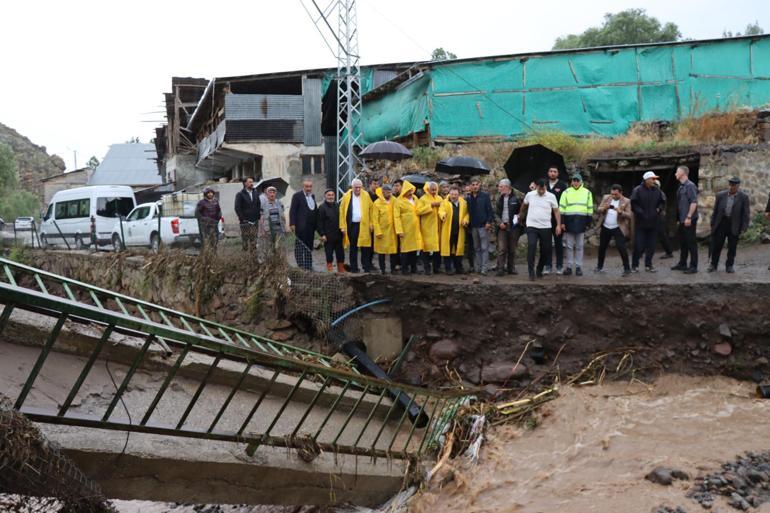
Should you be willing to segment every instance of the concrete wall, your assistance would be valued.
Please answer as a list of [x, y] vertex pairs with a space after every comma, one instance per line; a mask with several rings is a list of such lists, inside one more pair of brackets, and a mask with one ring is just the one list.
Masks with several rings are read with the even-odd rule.
[[728, 188], [728, 179], [732, 176], [738, 176], [742, 181], [741, 188], [750, 196], [752, 217], [758, 212], [764, 211], [768, 198], [768, 192], [770, 188], [770, 144], [747, 146], [716, 147], [702, 153], [699, 174], [699, 186], [700, 190], [699, 205], [702, 220], [699, 226], [699, 233], [707, 232], [717, 193]]
[[169, 182], [174, 182], [177, 190], [185, 188], [195, 184], [202, 183], [209, 179], [209, 173], [207, 170], [195, 167], [196, 155], [172, 155], [166, 163], [166, 168], [167, 178]]

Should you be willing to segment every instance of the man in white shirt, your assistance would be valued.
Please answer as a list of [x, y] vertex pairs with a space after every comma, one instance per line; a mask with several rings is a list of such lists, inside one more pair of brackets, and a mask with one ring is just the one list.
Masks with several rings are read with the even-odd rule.
[[607, 250], [610, 240], [614, 238], [619, 253], [623, 263], [623, 277], [631, 274], [628, 253], [626, 247], [626, 242], [630, 232], [631, 222], [633, 215], [630, 200], [623, 195], [621, 185], [615, 183], [611, 188], [611, 193], [603, 197], [597, 210], [601, 227], [599, 251], [597, 265], [595, 272], [599, 273], [603, 272], [603, 267]]
[[[531, 281], [542, 277], [544, 267], [551, 266], [552, 247], [551, 238], [552, 232], [551, 215], [555, 216], [556, 222], [555, 232], [557, 236], [561, 235], [561, 219], [558, 202], [554, 194], [547, 192], [546, 188], [547, 184], [546, 179], [539, 179], [536, 184], [536, 189], [525, 196], [521, 209], [519, 219], [526, 219], [526, 229], [528, 244], [528, 252], [527, 256], [529, 275]], [[540, 246], [540, 254], [536, 272], [534, 263], [538, 241]]]

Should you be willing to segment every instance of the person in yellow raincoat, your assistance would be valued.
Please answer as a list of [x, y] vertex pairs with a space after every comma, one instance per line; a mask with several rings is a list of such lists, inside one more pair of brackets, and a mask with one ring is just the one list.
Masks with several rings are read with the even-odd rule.
[[466, 201], [460, 194], [459, 186], [452, 186], [447, 197], [442, 203], [439, 210], [439, 216], [442, 222], [441, 227], [441, 254], [443, 258], [447, 274], [463, 274], [462, 258], [465, 247], [466, 228], [470, 220]]
[[421, 250], [423, 259], [424, 273], [429, 276], [433, 272], [439, 273], [441, 262], [439, 233], [440, 225], [438, 213], [442, 200], [438, 193], [439, 189], [437, 182], [428, 181], [424, 187], [424, 195], [417, 201], [417, 212], [420, 217], [420, 226], [422, 242]]
[[420, 221], [416, 209], [417, 201], [414, 195], [416, 189], [414, 185], [405, 180], [403, 183], [400, 196], [394, 204], [394, 223], [396, 232], [399, 238], [401, 255], [400, 260], [403, 274], [417, 273], [417, 251], [421, 249], [422, 244], [420, 230]]
[[351, 181], [351, 189], [344, 194], [340, 203], [339, 227], [343, 234], [343, 247], [349, 247], [349, 255], [350, 271], [354, 273], [359, 272], [358, 261], [358, 253], [361, 248], [361, 263], [365, 272], [371, 272], [369, 255], [371, 251], [371, 222], [370, 217], [372, 202], [369, 194], [363, 191], [363, 184], [358, 178]]
[[392, 188], [390, 184], [385, 184], [376, 191], [378, 199], [374, 201], [371, 211], [371, 218], [373, 227], [374, 239], [373, 241], [374, 253], [378, 255], [379, 267], [382, 274], [386, 274], [386, 255], [390, 255], [390, 267], [391, 273], [394, 273], [398, 264], [396, 257], [397, 253], [397, 238], [393, 215], [394, 205], [398, 199], [392, 197]]

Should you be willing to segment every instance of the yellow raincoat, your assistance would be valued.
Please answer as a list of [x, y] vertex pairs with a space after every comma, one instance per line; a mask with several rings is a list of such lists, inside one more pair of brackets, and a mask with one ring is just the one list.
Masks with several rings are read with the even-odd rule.
[[439, 217], [442, 223], [441, 230], [441, 257], [452, 256], [463, 256], [465, 245], [466, 227], [470, 220], [466, 201], [461, 195], [458, 200], [459, 202], [459, 227], [456, 251], [455, 255], [450, 254], [451, 227], [453, 220], [453, 206], [449, 199], [444, 200], [439, 208]]
[[393, 195], [387, 203], [382, 195], [381, 191], [378, 187], [377, 192], [378, 198], [373, 204], [371, 210], [371, 218], [373, 226], [374, 236], [373, 245], [375, 254], [397, 254], [397, 238], [394, 221], [394, 206], [398, 200]]
[[[371, 247], [371, 224], [370, 217], [372, 202], [368, 192], [362, 190], [360, 195], [361, 203], [361, 220], [357, 247]], [[345, 192], [340, 202], [339, 227], [343, 232], [343, 246], [347, 248], [350, 244], [347, 232], [347, 217], [352, 195], [352, 189]]]
[[420, 224], [422, 243], [422, 250], [428, 252], [434, 252], [439, 251], [439, 243], [440, 225], [438, 213], [440, 206], [432, 207], [433, 202], [441, 202], [442, 198], [437, 194], [432, 196], [428, 191], [428, 185], [426, 184], [423, 189], [425, 193], [418, 201], [416, 209], [420, 219]]
[[400, 248], [402, 253], [411, 252], [420, 250], [422, 244], [420, 230], [420, 220], [416, 210], [417, 198], [412, 197], [414, 204], [404, 197], [404, 193], [410, 190], [414, 192], [416, 189], [414, 185], [407, 181], [403, 181], [402, 191], [393, 208], [395, 228], [397, 235], [404, 235], [400, 239]]

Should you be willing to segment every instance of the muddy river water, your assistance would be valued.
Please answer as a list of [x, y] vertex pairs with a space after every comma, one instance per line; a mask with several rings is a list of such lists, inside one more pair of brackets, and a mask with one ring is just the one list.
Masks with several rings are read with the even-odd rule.
[[[770, 400], [756, 399], [754, 385], [720, 377], [698, 378], [665, 375], [648, 388], [640, 384], [610, 384], [594, 387], [563, 389], [561, 397], [546, 406], [541, 425], [534, 430], [505, 426], [492, 429], [477, 466], [456, 462], [455, 480], [440, 490], [432, 489], [418, 498], [409, 510], [415, 513], [499, 513], [518, 512], [524, 513], [649, 512], [660, 505], [681, 506], [687, 511], [706, 511], [685, 495], [692, 482], [678, 481], [667, 487], [645, 481], [644, 476], [655, 467], [660, 465], [682, 469], [693, 477], [717, 469], [721, 463], [747, 451], [765, 451], [770, 449]], [[734, 511], [720, 497], [711, 510]], [[770, 502], [754, 511], [770, 512]]]

